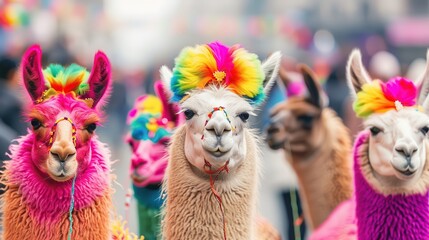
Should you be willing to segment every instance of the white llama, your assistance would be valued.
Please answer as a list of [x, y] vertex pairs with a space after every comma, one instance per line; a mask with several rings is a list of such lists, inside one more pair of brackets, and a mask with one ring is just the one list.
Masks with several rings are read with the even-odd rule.
[[176, 60], [176, 65], [172, 73], [166, 66], [161, 69], [162, 79], [171, 91], [173, 100], [179, 101], [187, 121], [173, 136], [169, 154], [170, 154], [164, 185], [167, 197], [163, 222], [163, 237], [169, 239], [279, 239], [279, 235], [266, 225], [258, 223], [256, 210], [259, 167], [258, 137], [250, 130], [246, 128], [246, 122], [257, 104], [263, 100], [277, 74], [281, 55], [277, 51], [261, 64], [256, 55], [250, 53], [238, 46], [228, 47], [216, 42], [206, 45], [199, 45], [193, 48], [185, 48]]

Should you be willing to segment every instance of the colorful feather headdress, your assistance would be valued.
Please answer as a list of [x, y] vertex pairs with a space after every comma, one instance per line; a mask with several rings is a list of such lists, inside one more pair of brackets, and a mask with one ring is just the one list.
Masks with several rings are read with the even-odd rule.
[[237, 94], [250, 100], [250, 102], [256, 104], [261, 102], [264, 98], [263, 83], [265, 76], [261, 63], [256, 54], [250, 53], [238, 45], [228, 47], [218, 42], [207, 44], [184, 48], [176, 59], [171, 82], [171, 89], [174, 94], [173, 101], [181, 101], [190, 90], [203, 88], [210, 84], [215, 84], [227, 87]]
[[175, 126], [174, 122], [172, 122], [162, 116], [163, 110], [163, 106], [161, 100], [157, 97], [152, 95], [140, 96], [142, 97], [137, 98], [133, 109], [131, 109], [129, 113], [127, 122], [130, 124], [131, 134], [132, 137], [137, 140], [150, 140], [155, 143], [159, 142], [163, 138], [171, 135], [172, 130]]
[[405, 107], [415, 107], [418, 111], [420, 108], [416, 105], [417, 89], [413, 82], [405, 78], [399, 77], [391, 79], [385, 83], [379, 80], [375, 80], [370, 83], [363, 84], [361, 91], [357, 93], [357, 98], [353, 107], [358, 117], [366, 117], [374, 113], [383, 113], [390, 110], [395, 110], [399, 111]]
[[[72, 64], [66, 68], [60, 65], [56, 64], [52, 64], [43, 70], [43, 75], [45, 80], [46, 88], [40, 99], [37, 100], [37, 104], [38, 103], [45, 101], [52, 97], [61, 93], [71, 93], [75, 97], [83, 94], [89, 90], [88, 77], [89, 79], [89, 72], [83, 67], [76, 64]], [[88, 105], [92, 105], [92, 99], [85, 99]]]

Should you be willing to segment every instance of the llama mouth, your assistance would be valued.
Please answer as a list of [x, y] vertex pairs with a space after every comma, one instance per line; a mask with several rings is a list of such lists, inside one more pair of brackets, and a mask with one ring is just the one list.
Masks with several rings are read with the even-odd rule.
[[134, 174], [132, 174], [131, 177], [133, 181], [137, 183], [141, 183], [148, 179], [147, 177], [142, 176]]
[[216, 157], [221, 157], [225, 155], [225, 154], [229, 152], [227, 151], [228, 152], [223, 152], [218, 149], [218, 150], [213, 152], [209, 151], [211, 152], [208, 151], [210, 154]]
[[407, 170], [399, 170], [398, 168], [394, 167], [395, 170], [404, 175], [408, 177], [410, 177], [417, 171], [410, 171], [407, 167]]

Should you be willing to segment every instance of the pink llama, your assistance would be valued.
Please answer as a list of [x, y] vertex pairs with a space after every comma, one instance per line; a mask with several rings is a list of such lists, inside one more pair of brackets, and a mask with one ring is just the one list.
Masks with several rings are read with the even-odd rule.
[[167, 96], [162, 83], [158, 81], [154, 84], [155, 91], [157, 96], [149, 95], [143, 95], [136, 99], [133, 109], [129, 112], [128, 121], [127, 121], [130, 126], [130, 133], [127, 138], [127, 142], [129, 143], [132, 150], [132, 154], [130, 172], [130, 176], [133, 181], [134, 196], [137, 200], [138, 213], [139, 217], [139, 228], [140, 234], [144, 234], [147, 240], [157, 239], [160, 229], [160, 210], [163, 203], [163, 199], [161, 199], [161, 185], [167, 164], [166, 154], [171, 135], [174, 129], [184, 121], [183, 114], [176, 114], [181, 110], [177, 104], [168, 102], [169, 97]]
[[111, 80], [110, 62], [103, 52], [96, 53], [91, 73], [87, 72], [83, 67], [73, 64], [65, 68], [59, 65], [51, 65], [42, 71], [41, 64], [42, 52], [39, 46], [32, 46], [26, 52], [21, 63], [23, 84], [31, 99], [26, 116], [32, 127], [28, 134], [20, 138], [17, 145], [10, 145], [11, 160], [7, 162], [2, 182], [8, 187], [4, 196], [3, 239], [67, 239], [106, 239], [110, 238], [109, 223], [111, 203], [110, 170], [110, 154], [106, 146], [96, 139], [95, 130], [102, 118], [101, 108], [105, 103]]

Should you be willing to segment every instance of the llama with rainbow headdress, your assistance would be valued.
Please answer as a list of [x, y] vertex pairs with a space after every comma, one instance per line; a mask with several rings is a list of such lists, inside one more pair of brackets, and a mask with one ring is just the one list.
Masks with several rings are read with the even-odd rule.
[[160, 210], [163, 203], [161, 196], [161, 185], [167, 164], [167, 147], [169, 143], [172, 132], [185, 120], [182, 114], [178, 114], [179, 110], [177, 104], [169, 102], [162, 83], [158, 81], [154, 85], [156, 96], [152, 95], [142, 95], [136, 99], [133, 109], [130, 110], [127, 121], [130, 127], [130, 133], [126, 139], [131, 148], [132, 152], [130, 171], [130, 175], [132, 182], [134, 195], [137, 201], [139, 225], [139, 233], [145, 235], [145, 239], [152, 240], [156, 239], [160, 234]]
[[185, 124], [174, 132], [169, 150], [169, 160], [163, 185], [167, 197], [164, 210], [162, 225], [162, 235], [166, 239], [280, 239], [279, 234], [268, 224], [258, 221], [256, 196], [260, 171], [260, 159], [258, 147], [258, 138], [246, 125], [256, 106], [262, 103], [277, 74], [281, 55], [278, 51], [272, 55], [262, 64], [257, 55], [249, 52], [237, 44], [230, 47], [217, 42], [213, 43], [184, 48], [176, 59], [173, 73], [166, 67], [161, 68], [161, 77], [171, 96], [172, 101], [178, 102], [186, 119]]
[[95, 53], [93, 69], [90, 73], [80, 66], [73, 64], [67, 67], [53, 64], [42, 70], [41, 62], [42, 52], [39, 46], [32, 46], [24, 54], [21, 65], [23, 84], [29, 96], [26, 116], [32, 127], [26, 135], [17, 140], [18, 144], [11, 145], [9, 155], [11, 160], [6, 162], [2, 181], [7, 189], [3, 197], [3, 239], [105, 239], [122, 237], [128, 239], [129, 233], [125, 234], [117, 227], [111, 228], [110, 214], [112, 205], [111, 198], [112, 190], [111, 186], [110, 153], [107, 147], [96, 138], [95, 130], [103, 118], [102, 108], [106, 102], [111, 83], [111, 68], [107, 56], [101, 52]]
[[[356, 115], [364, 119], [365, 130], [361, 132], [356, 138], [353, 151], [355, 196], [341, 204], [310, 238], [314, 240], [319, 239], [378, 239], [382, 240], [393, 239], [409, 240], [414, 239], [429, 239], [429, 164], [428, 159], [429, 143], [428, 139], [429, 125], [429, 101], [428, 97], [429, 81], [429, 61], [423, 75], [415, 83], [403, 77], [396, 77], [384, 82], [377, 80], [371, 80], [362, 63], [360, 51], [354, 50], [350, 56], [347, 68], [347, 76], [349, 84], [355, 98], [354, 107]], [[426, 58], [429, 60], [429, 50]]]

